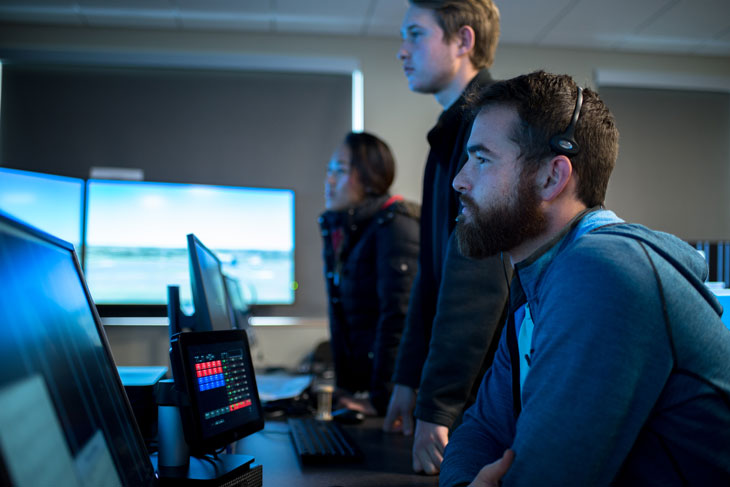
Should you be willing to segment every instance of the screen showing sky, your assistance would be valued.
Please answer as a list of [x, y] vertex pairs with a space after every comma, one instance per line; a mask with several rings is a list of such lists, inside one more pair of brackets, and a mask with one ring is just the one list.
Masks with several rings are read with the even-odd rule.
[[81, 226], [84, 183], [82, 179], [4, 168], [0, 168], [0, 210], [28, 223], [44, 231], [73, 244], [79, 253], [81, 239]]
[[291, 304], [294, 299], [294, 193], [290, 190], [165, 183], [89, 180], [87, 187], [86, 251], [85, 268], [89, 289], [98, 304], [165, 304], [168, 284], [179, 284], [183, 306], [191, 306], [186, 234], [194, 233], [222, 261], [223, 271], [239, 280], [249, 301], [259, 304]]

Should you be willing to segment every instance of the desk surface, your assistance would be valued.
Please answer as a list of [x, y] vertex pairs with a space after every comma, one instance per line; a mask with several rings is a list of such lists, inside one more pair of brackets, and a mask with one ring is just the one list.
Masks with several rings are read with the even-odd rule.
[[369, 419], [360, 425], [344, 427], [357, 443], [366, 457], [363, 462], [339, 466], [302, 466], [294, 450], [287, 423], [283, 421], [267, 420], [265, 429], [236, 443], [235, 453], [253, 455], [256, 462], [263, 465], [263, 487], [297, 486], [302, 487], [330, 487], [339, 486], [346, 487], [363, 486], [438, 486], [438, 476], [426, 476], [413, 473], [411, 466], [411, 455], [412, 437], [385, 433], [380, 429], [383, 419]]

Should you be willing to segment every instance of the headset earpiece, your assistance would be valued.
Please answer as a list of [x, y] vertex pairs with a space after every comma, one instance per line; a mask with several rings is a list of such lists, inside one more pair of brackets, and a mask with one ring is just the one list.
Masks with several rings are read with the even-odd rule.
[[570, 123], [564, 133], [553, 136], [550, 140], [550, 146], [556, 153], [571, 156], [576, 155], [579, 151], [579, 147], [574, 138], [574, 133], [582, 105], [583, 98], [582, 93], [582, 89], [579, 85], [578, 89], [575, 109]]

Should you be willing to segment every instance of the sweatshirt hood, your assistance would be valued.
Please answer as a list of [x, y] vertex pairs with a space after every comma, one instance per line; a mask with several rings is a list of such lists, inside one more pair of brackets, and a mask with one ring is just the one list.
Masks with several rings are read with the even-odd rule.
[[596, 233], [614, 234], [636, 239], [650, 247], [676, 269], [703, 297], [713, 308], [718, 315], [722, 315], [722, 307], [712, 291], [705, 285], [709, 272], [706, 261], [700, 253], [687, 243], [675, 236], [667, 233], [653, 230], [639, 224], [625, 224], [610, 225], [595, 230]]
[[608, 210], [597, 208], [590, 208], [579, 214], [553, 239], [521, 263], [517, 264], [516, 269], [521, 280], [533, 283], [525, 288], [525, 292], [530, 296], [539, 281], [542, 274], [553, 258], [571, 244], [587, 233], [604, 234], [611, 234], [635, 239], [645, 244], [662, 257], [684, 277], [712, 307], [718, 315], [722, 315], [722, 307], [712, 291], [704, 284], [709, 274], [706, 261], [692, 246], [675, 236], [664, 232], [652, 230], [640, 224], [627, 223]]

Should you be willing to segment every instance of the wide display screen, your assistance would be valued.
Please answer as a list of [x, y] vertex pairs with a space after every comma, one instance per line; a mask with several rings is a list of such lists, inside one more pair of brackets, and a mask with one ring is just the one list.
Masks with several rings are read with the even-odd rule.
[[292, 304], [294, 299], [294, 193], [290, 190], [165, 183], [98, 180], [88, 180], [87, 186], [85, 274], [90, 291], [97, 304], [166, 304], [167, 285], [179, 285], [183, 311], [192, 311], [186, 234], [195, 233], [222, 263], [224, 273], [238, 279], [252, 304]]

